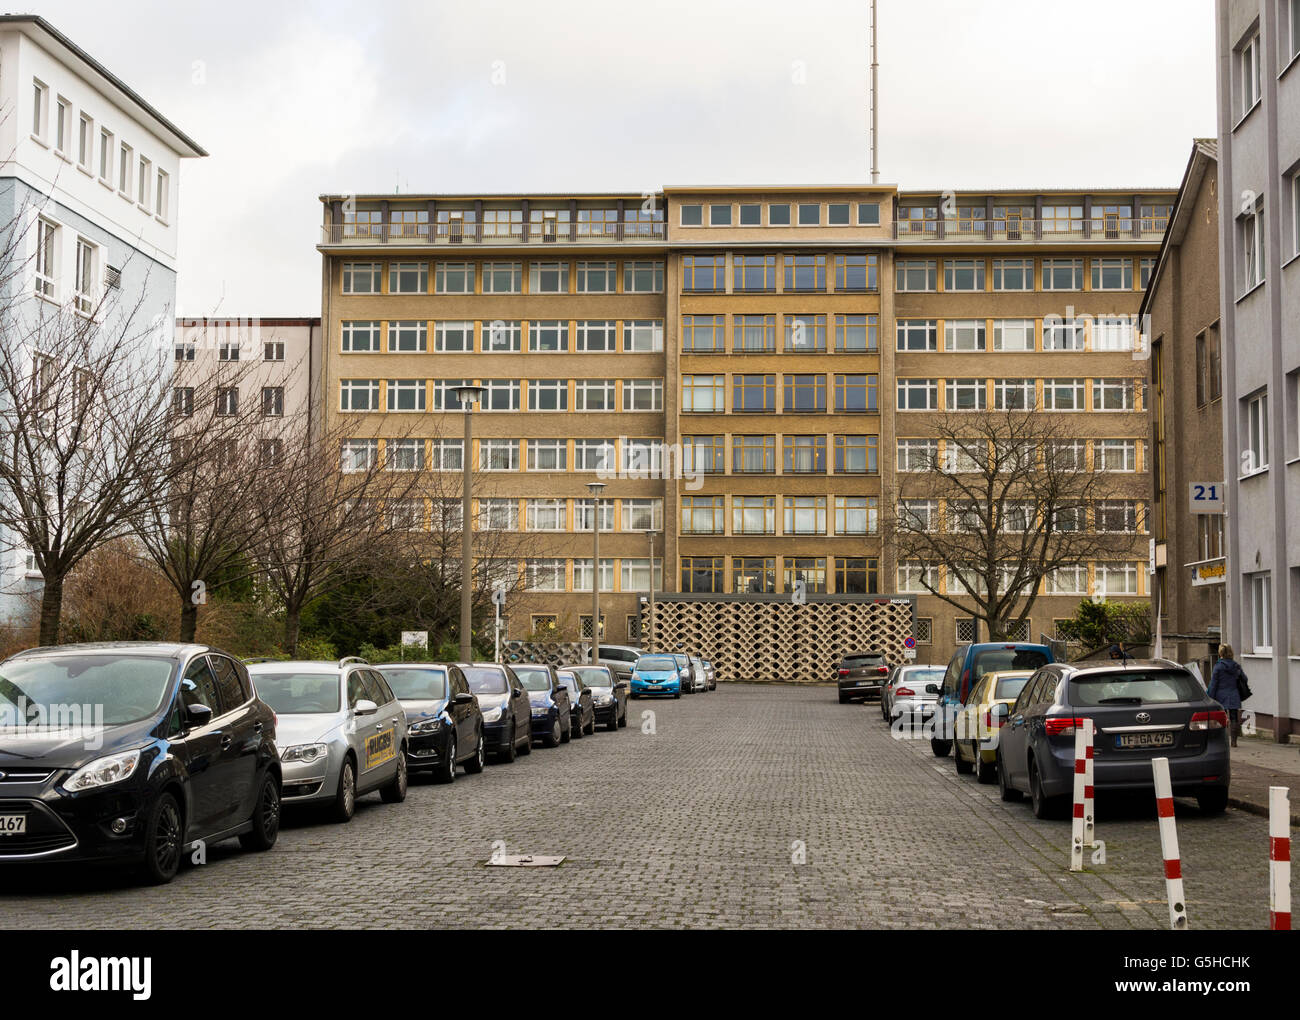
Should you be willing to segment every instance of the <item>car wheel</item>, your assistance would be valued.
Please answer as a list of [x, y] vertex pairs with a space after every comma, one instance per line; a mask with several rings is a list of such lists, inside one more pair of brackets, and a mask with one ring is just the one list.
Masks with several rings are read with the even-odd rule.
[[607, 726], [608, 731], [614, 731], [619, 728], [618, 707], [616, 702], [612, 711], [611, 718]]
[[1031, 759], [1029, 767], [1029, 779], [1033, 812], [1035, 817], [1044, 820], [1054, 818], [1056, 813], [1057, 798], [1048, 798], [1043, 788], [1038, 768], [1035, 762]]
[[1222, 814], [1228, 806], [1228, 788], [1216, 787], [1200, 791], [1195, 795], [1200, 811], [1206, 815], [1215, 815]]
[[251, 818], [252, 830], [238, 837], [244, 850], [259, 852], [270, 850], [276, 843], [280, 821], [281, 800], [279, 788], [274, 777], [268, 773], [264, 777]]
[[953, 750], [953, 755], [955, 763], [955, 768], [958, 775], [968, 775], [973, 769], [973, 764], [965, 760], [962, 756], [960, 744], [954, 741]]
[[546, 737], [544, 741], [545, 746], [549, 748], [553, 748], [558, 746], [562, 739], [562, 728], [558, 714], [555, 719], [551, 730]]
[[982, 752], [977, 749], [977, 758], [975, 766], [977, 781], [981, 784], [987, 785], [991, 784], [995, 781], [997, 774], [996, 764], [987, 762], [983, 759]]
[[525, 736], [519, 751], [520, 755], [527, 755], [531, 754], [533, 743], [531, 728], [531, 718], [530, 716], [525, 731]]
[[506, 746], [498, 755], [498, 759], [508, 764], [515, 762], [517, 755], [517, 741], [513, 733], [513, 721], [510, 729], [511, 737]]
[[584, 731], [588, 735], [596, 733], [596, 724], [594, 710], [591, 719]]
[[472, 774], [478, 774], [483, 772], [485, 764], [486, 757], [484, 736], [481, 729], [478, 734], [476, 750], [474, 756], [465, 763], [466, 772]]
[[1000, 750], [998, 750], [996, 764], [997, 779], [1001, 801], [1007, 802], [1016, 802], [1022, 800], [1022, 792], [1010, 786], [1007, 776], [1007, 773]]
[[848, 703], [850, 699], [845, 695], [841, 693], [839, 696], [839, 703], [842, 704]]
[[350, 822], [355, 812], [356, 792], [356, 783], [355, 766], [350, 757], [345, 759], [341, 769], [338, 786], [332, 812], [333, 820], [340, 823]]
[[951, 750], [952, 741], [946, 740], [940, 740], [932, 738], [930, 741], [932, 752], [935, 757], [942, 758], [947, 757]]
[[676, 692], [674, 692], [673, 697], [675, 699], [680, 699], [681, 695], [680, 691]]
[[405, 748], [399, 748], [397, 760], [397, 771], [391, 782], [381, 789], [381, 800], [386, 803], [400, 803], [405, 800], [408, 788], [408, 771]]
[[449, 736], [448, 747], [443, 766], [436, 772], [436, 778], [440, 783], [447, 784], [454, 782], [456, 775], [456, 757], [457, 747], [454, 733]]
[[143, 862], [144, 879], [150, 884], [157, 885], [167, 884], [175, 877], [181, 862], [183, 831], [180, 809], [174, 796], [168, 792], [164, 792], [158, 798], [149, 814], [145, 831], [145, 854]]
[[627, 715], [627, 709], [625, 704], [622, 714], [619, 718], [618, 726], [622, 728], [626, 728], [628, 722]]
[[572, 739], [572, 718], [571, 712], [561, 729], [560, 739], [562, 743], [569, 743]]

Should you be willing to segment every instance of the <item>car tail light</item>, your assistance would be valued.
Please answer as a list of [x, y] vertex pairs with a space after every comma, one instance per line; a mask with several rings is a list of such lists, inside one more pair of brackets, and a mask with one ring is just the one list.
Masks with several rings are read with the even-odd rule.
[[1194, 714], [1189, 724], [1189, 730], [1198, 731], [1227, 728], [1228, 722], [1227, 711], [1221, 710], [1206, 712], [1199, 712]]
[[842, 677], [848, 676], [850, 671], [846, 668], [839, 668], [838, 675]]
[[1044, 722], [1046, 733], [1050, 736], [1066, 736], [1074, 734], [1076, 726], [1082, 726], [1083, 719], [1068, 717], [1047, 717]]
[[882, 666], [877, 667], [877, 672], [880, 674], [888, 674], [888, 667], [882, 665]]
[[985, 729], [1001, 728], [1006, 722], [1006, 714], [1000, 713], [995, 716], [991, 709], [986, 709], [985, 716]]
[[915, 692], [909, 688], [905, 687], [899, 687], [894, 690], [893, 693], [896, 697], [911, 697], [915, 696]]
[[969, 692], [970, 670], [966, 668], [963, 672], [961, 679], [961, 685], [960, 694], [963, 704]]

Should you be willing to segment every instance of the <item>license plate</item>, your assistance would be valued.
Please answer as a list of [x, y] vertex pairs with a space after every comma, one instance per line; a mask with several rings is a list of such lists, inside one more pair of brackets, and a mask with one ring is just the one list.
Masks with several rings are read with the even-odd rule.
[[647, 690], [661, 690], [663, 685], [654, 684], [648, 684], [646, 687]]
[[8, 814], [6, 815], [0, 815], [0, 836], [11, 835], [25, 834], [26, 830], [26, 826], [27, 816], [20, 814]]
[[1117, 749], [1133, 749], [1167, 747], [1174, 744], [1174, 732], [1164, 731], [1166, 732], [1146, 732], [1115, 735], [1115, 745]]

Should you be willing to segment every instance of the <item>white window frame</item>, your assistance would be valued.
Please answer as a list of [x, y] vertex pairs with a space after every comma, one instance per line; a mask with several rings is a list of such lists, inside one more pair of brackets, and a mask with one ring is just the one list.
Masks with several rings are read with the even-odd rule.
[[520, 468], [519, 440], [511, 438], [484, 438], [479, 441], [479, 470], [485, 472], [518, 472]]
[[[414, 413], [425, 412], [427, 405], [426, 381], [422, 379], [411, 379], [388, 379], [386, 387], [386, 408], [389, 413]], [[408, 401], [414, 406], [408, 407], [399, 406]]]
[[[988, 387], [985, 379], [981, 377], [963, 377], [945, 379], [945, 410], [950, 412], [983, 411], [988, 410]], [[960, 407], [960, 396], [967, 391], [975, 396], [974, 407]]]
[[947, 319], [944, 324], [944, 350], [950, 353], [969, 352], [985, 352], [987, 348], [987, 325], [985, 319]]
[[[473, 262], [436, 262], [434, 272], [434, 294], [473, 294], [475, 287], [476, 269]], [[447, 285], [449, 280], [459, 282], [464, 285], [456, 289], [449, 289]]]
[[[567, 294], [569, 287], [569, 263], [565, 261], [550, 261], [546, 262], [529, 262], [529, 294]], [[545, 288], [542, 283], [549, 282], [553, 276], [555, 286]]]
[[[1035, 351], [1036, 335], [1036, 322], [1031, 318], [994, 319], [992, 350], [996, 352], [1031, 352]], [[1008, 340], [1013, 341], [1009, 346]]]
[[[376, 295], [382, 293], [382, 263], [374, 262], [346, 262], [342, 264], [341, 277], [341, 293], [351, 295]], [[358, 284], [368, 277], [370, 285], [368, 289], [359, 289]]]
[[[380, 395], [380, 379], [341, 379], [339, 386], [339, 413], [374, 413], [381, 410]], [[359, 400], [365, 406], [356, 406]]]
[[346, 473], [357, 473], [374, 469], [378, 463], [379, 451], [379, 439], [343, 439], [341, 446], [341, 472]]
[[[565, 319], [529, 319], [529, 331], [528, 352], [533, 353], [543, 353], [560, 354], [569, 352], [569, 321]], [[553, 345], [548, 345], [553, 336]]]
[[[474, 336], [475, 332], [475, 324], [473, 320], [434, 320], [434, 340], [433, 349], [435, 353], [473, 353], [475, 346]], [[458, 344], [449, 344], [448, 340], [453, 338], [459, 340]]]
[[612, 412], [616, 410], [616, 384], [614, 379], [575, 379], [574, 385], [573, 411], [578, 412]]
[[622, 410], [626, 412], [659, 412], [663, 410], [663, 380], [656, 378], [628, 379], [623, 381]]
[[[569, 410], [568, 391], [568, 380], [562, 378], [558, 379], [529, 379], [528, 384], [528, 411], [550, 413], [565, 412]], [[543, 397], [547, 398], [544, 402]]]
[[[907, 411], [933, 411], [938, 410], [938, 383], [937, 379], [899, 378], [897, 382], [897, 391], [896, 410], [900, 412]], [[919, 407], [911, 406], [911, 397], [919, 393], [924, 397], [923, 406]]]
[[581, 319], [574, 322], [574, 343], [573, 348], [576, 353], [615, 353], [618, 349], [618, 327], [617, 320], [591, 320]]
[[386, 352], [391, 353], [428, 353], [428, 321], [421, 319], [419, 320], [390, 320], [388, 324]]
[[1273, 649], [1272, 634], [1273, 616], [1271, 572], [1266, 571], [1249, 575], [1251, 636], [1254, 654], [1271, 654]]
[[[576, 266], [576, 293], [617, 293], [618, 283], [617, 262], [611, 261], [579, 261]], [[591, 286], [593, 282], [602, 283], [599, 287]]]
[[1242, 462], [1245, 467], [1241, 477], [1248, 476], [1268, 470], [1270, 465], [1270, 445], [1268, 409], [1269, 396], [1266, 389], [1252, 395], [1245, 399], [1245, 427], [1243, 431], [1245, 439], [1244, 451], [1250, 458], [1243, 457]]
[[[403, 294], [426, 294], [428, 290], [428, 262], [396, 261], [388, 263], [388, 293], [392, 295]], [[408, 289], [404, 284], [408, 282], [414, 285]]]
[[[479, 324], [480, 340], [480, 352], [486, 354], [509, 353], [520, 353], [522, 349], [522, 324], [520, 320], [510, 320], [497, 319], [489, 321], [483, 320]], [[501, 340], [506, 341], [502, 345]]]
[[628, 353], [659, 353], [663, 352], [664, 334], [664, 320], [653, 319], [651, 320], [626, 320], [623, 324], [623, 352]]
[[567, 439], [526, 439], [526, 470], [532, 472], [565, 472], [568, 468]]
[[[382, 322], [378, 320], [346, 320], [341, 323], [341, 352], [346, 353], [377, 353], [382, 350], [383, 336]], [[367, 338], [367, 346], [358, 346], [358, 341], [363, 336]]]

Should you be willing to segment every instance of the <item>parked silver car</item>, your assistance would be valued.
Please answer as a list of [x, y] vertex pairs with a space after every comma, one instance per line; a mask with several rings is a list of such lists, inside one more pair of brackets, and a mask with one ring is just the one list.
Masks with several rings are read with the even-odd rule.
[[710, 685], [708, 674], [708, 670], [703, 660], [697, 657], [691, 657], [692, 675], [695, 692], [707, 692], [712, 689]]
[[384, 802], [395, 803], [405, 799], [408, 781], [406, 755], [407, 730], [406, 711], [381, 674], [359, 658], [348, 657], [336, 663], [317, 661], [262, 662], [247, 665], [258, 695], [277, 713], [276, 742], [280, 752], [284, 804], [327, 804], [335, 821], [348, 822], [354, 815], [356, 798], [378, 789]]
[[927, 665], [898, 666], [891, 674], [888, 686], [888, 700], [887, 718], [891, 723], [900, 719], [919, 728], [924, 721], [933, 715], [937, 704], [945, 670], [943, 665]]

